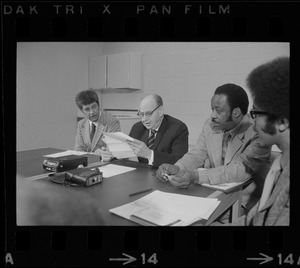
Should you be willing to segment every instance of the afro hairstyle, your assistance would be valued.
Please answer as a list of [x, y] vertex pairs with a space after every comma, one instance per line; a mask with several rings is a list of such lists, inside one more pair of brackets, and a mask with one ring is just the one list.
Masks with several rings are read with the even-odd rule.
[[287, 118], [289, 121], [289, 103], [290, 81], [290, 61], [289, 57], [280, 57], [257, 67], [249, 73], [247, 80], [247, 84], [250, 90], [255, 105], [273, 115], [279, 118]]

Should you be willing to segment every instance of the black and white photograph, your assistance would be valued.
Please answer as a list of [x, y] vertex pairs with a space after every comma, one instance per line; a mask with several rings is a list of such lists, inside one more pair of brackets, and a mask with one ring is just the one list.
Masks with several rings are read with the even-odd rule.
[[[69, 42], [18, 42], [17, 50], [17, 225], [143, 225], [176, 226], [222, 224], [227, 225], [289, 225], [288, 165], [289, 153], [289, 63], [290, 46], [287, 42]], [[264, 193], [264, 186], [273, 161], [278, 158], [279, 178], [274, 190], [275, 195]], [[276, 125], [277, 117], [283, 120], [278, 126], [278, 138]], [[265, 209], [260, 198], [264, 196]]]
[[290, 145], [290, 111], [297, 119], [297, 107], [290, 102], [296, 99], [290, 92], [291, 79], [293, 92], [297, 92], [298, 40], [298, 18], [299, 2], [188, 1], [112, 1], [1, 1], [2, 59], [2, 110], [3, 140], [2, 144], [5, 242], [4, 266], [49, 267], [111, 267], [115, 266], [190, 267], [293, 266], [300, 265], [299, 247], [297, 243], [297, 191], [299, 183], [295, 177], [290, 184], [290, 160], [297, 144]]

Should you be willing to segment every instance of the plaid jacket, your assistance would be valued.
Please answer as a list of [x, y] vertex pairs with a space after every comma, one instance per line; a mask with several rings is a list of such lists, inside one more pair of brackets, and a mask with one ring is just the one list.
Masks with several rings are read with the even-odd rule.
[[205, 123], [201, 133], [195, 146], [176, 163], [181, 169], [194, 170], [201, 168], [208, 168], [207, 170], [199, 171], [199, 184], [205, 183], [218, 184], [228, 182], [239, 182], [244, 181], [253, 176], [254, 182], [245, 189], [242, 198], [243, 205], [248, 203], [252, 195], [260, 197], [263, 188], [264, 180], [270, 167], [270, 155], [271, 147], [261, 145], [257, 134], [253, 128], [253, 122], [247, 114], [240, 123], [234, 130], [225, 155], [224, 164], [222, 164], [222, 148], [223, 132], [213, 130], [210, 124], [212, 119], [208, 119]]
[[89, 121], [86, 117], [78, 122], [76, 139], [75, 150], [80, 151], [92, 152], [99, 148], [106, 145], [102, 139], [103, 132], [116, 132], [120, 131], [120, 122], [111, 115], [106, 112], [103, 109], [98, 120], [98, 126], [95, 133], [92, 142], [90, 136], [90, 128]]

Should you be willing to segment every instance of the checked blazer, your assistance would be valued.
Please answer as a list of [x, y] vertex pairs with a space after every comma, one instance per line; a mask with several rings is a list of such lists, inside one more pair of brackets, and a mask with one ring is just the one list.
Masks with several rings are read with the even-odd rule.
[[254, 181], [243, 191], [242, 202], [244, 205], [251, 201], [252, 198], [256, 198], [261, 196], [265, 178], [270, 167], [270, 155], [271, 147], [261, 145], [259, 138], [253, 127], [253, 122], [249, 116], [245, 115], [242, 121], [232, 131], [232, 136], [228, 146], [223, 165], [222, 162], [222, 148], [223, 132], [212, 128], [211, 119], [206, 121], [197, 142], [193, 148], [179, 160], [175, 164], [181, 168], [179, 169], [195, 170], [199, 168], [207, 168], [207, 170], [199, 171], [199, 184], [205, 183], [216, 184], [231, 182], [242, 182], [252, 177]]
[[80, 151], [93, 152], [97, 149], [107, 145], [102, 141], [103, 132], [116, 132], [120, 131], [120, 124], [119, 120], [115, 119], [112, 115], [101, 109], [101, 114], [98, 120], [98, 126], [95, 133], [92, 142], [90, 136], [90, 124], [88, 119], [86, 117], [78, 122], [76, 138], [75, 146], [75, 150]]

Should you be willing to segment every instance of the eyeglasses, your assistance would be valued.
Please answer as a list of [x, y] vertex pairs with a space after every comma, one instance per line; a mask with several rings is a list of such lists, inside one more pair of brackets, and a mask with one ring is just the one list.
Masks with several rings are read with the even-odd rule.
[[269, 115], [271, 114], [265, 111], [257, 111], [252, 109], [252, 110], [249, 111], [251, 118], [254, 119], [258, 116], [256, 115]]
[[154, 110], [150, 112], [143, 113], [142, 114], [139, 110], [137, 114], [140, 118], [143, 118], [145, 116], [147, 118], [151, 117], [152, 115], [161, 105], [159, 106], [157, 106]]

